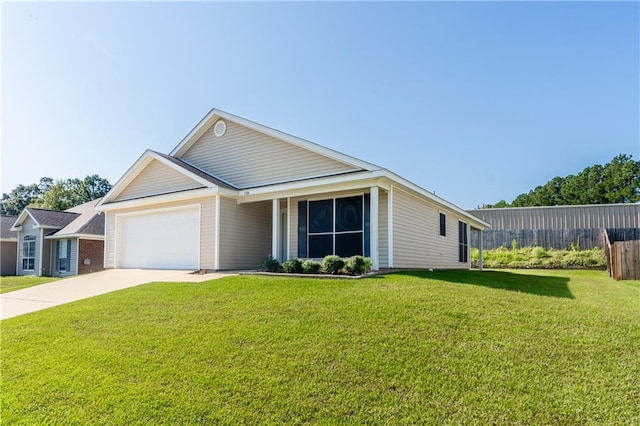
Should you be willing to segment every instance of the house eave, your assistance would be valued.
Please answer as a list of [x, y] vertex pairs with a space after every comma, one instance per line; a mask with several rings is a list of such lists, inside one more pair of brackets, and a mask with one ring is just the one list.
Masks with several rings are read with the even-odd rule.
[[105, 236], [90, 234], [83, 234], [74, 234], [56, 235], [48, 236], [43, 239], [52, 240], [69, 239], [73, 239], [78, 238], [76, 239], [94, 240], [98, 240], [105, 241]]
[[270, 200], [276, 198], [295, 197], [305, 195], [311, 195], [334, 191], [348, 190], [373, 186], [380, 186], [384, 184], [378, 181], [383, 175], [381, 170], [373, 171], [356, 172], [351, 174], [291, 182], [254, 188], [250, 188], [238, 191], [237, 200], [239, 204], [243, 203]]
[[465, 211], [465, 210], [427, 190], [388, 170], [384, 170], [384, 174], [387, 179], [404, 187], [428, 199], [437, 204], [445, 207], [459, 214], [469, 221], [470, 226], [476, 229], [483, 230], [491, 227], [490, 224]]
[[96, 206], [96, 209], [103, 212], [158, 204], [162, 203], [166, 203], [210, 196], [218, 194], [232, 192], [226, 195], [236, 195], [237, 191], [217, 187], [215, 188], [203, 188], [199, 189], [182, 191], [173, 193], [155, 195], [139, 198], [112, 202]]

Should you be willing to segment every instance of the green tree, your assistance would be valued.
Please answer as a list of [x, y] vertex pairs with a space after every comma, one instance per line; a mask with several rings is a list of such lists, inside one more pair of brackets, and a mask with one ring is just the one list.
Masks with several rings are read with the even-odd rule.
[[3, 194], [0, 209], [1, 214], [18, 215], [26, 206], [31, 206], [56, 210], [65, 210], [80, 204], [102, 197], [110, 190], [111, 186], [107, 180], [97, 175], [91, 175], [82, 179], [72, 178], [63, 180], [59, 180], [54, 183], [53, 179], [46, 177], [41, 178], [40, 183], [28, 185], [19, 185], [10, 192]]
[[8, 215], [18, 215], [23, 209], [29, 205], [39, 201], [43, 197], [41, 196], [53, 186], [53, 179], [46, 177], [42, 177], [39, 183], [28, 185], [24, 185], [20, 184], [8, 193], [3, 193], [1, 202], [0, 203], [0, 213]]
[[507, 203], [503, 200], [493, 205], [487, 205], [488, 208], [503, 207], [553, 206], [562, 205], [596, 204], [619, 203], [632, 203], [640, 201], [640, 161], [634, 161], [631, 155], [620, 154], [603, 166], [597, 164], [586, 168], [576, 175], [569, 175], [565, 177], [556, 177], [545, 184], [537, 187], [529, 192], [518, 195], [511, 203]]

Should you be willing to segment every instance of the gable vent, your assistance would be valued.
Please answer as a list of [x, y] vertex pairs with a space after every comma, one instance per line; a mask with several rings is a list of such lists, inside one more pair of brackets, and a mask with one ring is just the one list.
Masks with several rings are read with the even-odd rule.
[[225, 134], [226, 130], [226, 125], [225, 121], [221, 119], [216, 122], [214, 126], [214, 133], [216, 137], [221, 137]]

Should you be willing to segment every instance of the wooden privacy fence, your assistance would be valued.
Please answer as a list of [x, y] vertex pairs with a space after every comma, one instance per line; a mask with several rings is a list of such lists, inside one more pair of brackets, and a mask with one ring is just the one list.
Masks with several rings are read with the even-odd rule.
[[606, 246], [605, 250], [607, 258], [607, 269], [609, 270], [610, 276], [616, 280], [640, 280], [640, 239], [627, 241], [615, 241], [612, 245], [609, 231], [603, 232]]

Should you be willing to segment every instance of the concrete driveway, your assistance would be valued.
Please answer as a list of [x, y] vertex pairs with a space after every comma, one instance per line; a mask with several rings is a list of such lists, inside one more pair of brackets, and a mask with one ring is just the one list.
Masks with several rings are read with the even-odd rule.
[[0, 319], [5, 319], [63, 304], [150, 282], [201, 282], [235, 274], [231, 273], [211, 273], [200, 275], [187, 271], [163, 270], [112, 269], [100, 272], [63, 279], [57, 281], [7, 293], [0, 295]]

